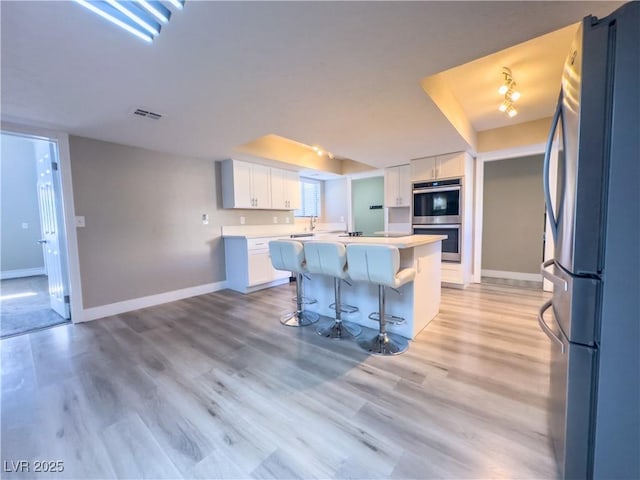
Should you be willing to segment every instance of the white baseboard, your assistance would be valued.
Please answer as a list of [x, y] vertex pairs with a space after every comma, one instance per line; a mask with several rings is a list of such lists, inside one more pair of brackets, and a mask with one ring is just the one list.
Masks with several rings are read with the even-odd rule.
[[489, 270], [481, 269], [481, 275], [486, 277], [506, 279], [521, 280], [537, 282], [542, 282], [542, 278], [541, 274], [537, 273], [529, 273], [517, 272], [505, 271]]
[[81, 319], [74, 318], [75, 323], [84, 322], [106, 317], [174, 301], [214, 292], [226, 288], [227, 281], [217, 282], [163, 293], [124, 301], [101, 306], [84, 309]]
[[10, 279], [28, 277], [33, 276], [46, 275], [46, 271], [44, 267], [36, 267], [38, 268], [21, 269], [11, 270], [0, 272], [0, 279]]

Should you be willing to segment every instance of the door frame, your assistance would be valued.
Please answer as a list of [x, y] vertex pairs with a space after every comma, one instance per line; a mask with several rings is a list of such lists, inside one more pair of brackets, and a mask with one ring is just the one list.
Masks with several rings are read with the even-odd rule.
[[[474, 238], [473, 279], [473, 283], [481, 283], [482, 233], [483, 235], [483, 214], [484, 164], [487, 162], [517, 158], [533, 155], [545, 154], [546, 143], [540, 143], [519, 147], [499, 150], [488, 152], [478, 153], [476, 157], [475, 180], [474, 218], [475, 232]], [[553, 240], [550, 236], [550, 229], [547, 218], [547, 224], [545, 230], [545, 241], [544, 260], [553, 258], [554, 252]], [[550, 172], [550, 183], [555, 186], [555, 172]], [[545, 281], [545, 290], [547, 290], [547, 286]]]
[[81, 280], [80, 273], [77, 234], [75, 224], [75, 214], [69, 144], [69, 137], [67, 133], [46, 128], [25, 125], [6, 121], [0, 121], [0, 131], [8, 133], [38, 139], [51, 141], [57, 144], [58, 150], [62, 203], [63, 220], [65, 237], [65, 245], [67, 252], [67, 267], [69, 287], [71, 318], [73, 323], [83, 322], [83, 309]]

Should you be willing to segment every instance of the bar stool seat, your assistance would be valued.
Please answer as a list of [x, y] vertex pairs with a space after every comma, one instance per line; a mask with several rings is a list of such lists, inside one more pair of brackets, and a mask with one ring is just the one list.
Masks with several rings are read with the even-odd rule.
[[301, 242], [290, 240], [274, 240], [269, 242], [269, 253], [273, 269], [292, 272], [296, 274], [296, 310], [285, 314], [280, 317], [280, 323], [286, 326], [299, 327], [310, 325], [319, 320], [319, 314], [312, 312], [304, 311], [302, 307], [303, 301], [303, 283], [304, 275], [307, 271], [305, 264], [304, 248]]
[[352, 339], [361, 333], [361, 328], [356, 324], [342, 320], [342, 313], [348, 312], [352, 313], [358, 311], [357, 307], [343, 304], [341, 300], [341, 282], [349, 278], [345, 246], [341, 243], [335, 242], [309, 241], [304, 244], [306, 267], [310, 273], [330, 276], [334, 278], [335, 314], [335, 321], [328, 327], [318, 329], [318, 334], [333, 339]]
[[[394, 247], [383, 245], [354, 244], [347, 246], [347, 259], [350, 277], [355, 281], [369, 282], [378, 285], [379, 309], [377, 317], [380, 323], [379, 334], [372, 338], [363, 338], [358, 341], [359, 346], [373, 354], [386, 355], [394, 355], [402, 353], [408, 349], [408, 341], [404, 338], [386, 333], [386, 325], [390, 316], [385, 313], [385, 287], [396, 289], [414, 280], [416, 272], [414, 268], [405, 268], [400, 271], [400, 259], [399, 250]], [[391, 317], [397, 324], [405, 320], [400, 317]], [[376, 319], [375, 313], [368, 318]]]

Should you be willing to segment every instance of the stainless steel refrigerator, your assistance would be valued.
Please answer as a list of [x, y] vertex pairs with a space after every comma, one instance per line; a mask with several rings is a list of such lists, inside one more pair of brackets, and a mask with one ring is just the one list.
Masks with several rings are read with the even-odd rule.
[[[575, 38], [564, 66], [560, 97], [551, 128], [544, 165], [546, 207], [555, 246], [555, 258], [543, 263], [542, 275], [553, 283], [553, 298], [543, 305], [538, 317], [541, 328], [552, 341], [549, 399], [549, 430], [560, 476], [564, 478], [640, 479], [640, 213], [640, 2], [632, 2], [624, 5], [606, 18], [585, 17]], [[558, 186], [551, 191], [549, 179], [554, 172]], [[557, 161], [551, 161], [551, 151], [557, 152]]]

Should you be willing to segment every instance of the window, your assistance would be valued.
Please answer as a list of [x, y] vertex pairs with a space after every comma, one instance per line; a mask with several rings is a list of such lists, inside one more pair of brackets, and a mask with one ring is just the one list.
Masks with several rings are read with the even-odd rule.
[[304, 178], [300, 178], [301, 198], [301, 208], [293, 213], [295, 217], [313, 217], [311, 216], [319, 217], [321, 213], [321, 184], [320, 182]]

